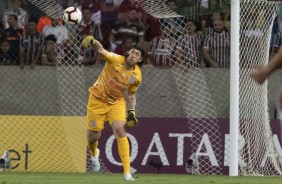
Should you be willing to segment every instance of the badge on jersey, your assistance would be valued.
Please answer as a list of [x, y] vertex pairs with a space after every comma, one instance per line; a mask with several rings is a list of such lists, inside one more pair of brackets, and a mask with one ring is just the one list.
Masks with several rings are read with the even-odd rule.
[[131, 76], [129, 79], [129, 84], [133, 84], [135, 81], [135, 77]]
[[96, 127], [96, 122], [94, 120], [90, 120], [90, 127], [94, 127], [92, 128]]

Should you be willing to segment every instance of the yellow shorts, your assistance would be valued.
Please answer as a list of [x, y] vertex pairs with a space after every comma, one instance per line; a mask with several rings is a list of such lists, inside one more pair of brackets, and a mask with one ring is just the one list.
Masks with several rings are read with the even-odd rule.
[[123, 99], [119, 101], [115, 104], [110, 104], [98, 98], [92, 94], [90, 92], [87, 108], [87, 129], [95, 131], [100, 131], [104, 129], [104, 124], [107, 120], [108, 121], [110, 125], [115, 120], [120, 120], [124, 122], [126, 122], [126, 104], [124, 99]]

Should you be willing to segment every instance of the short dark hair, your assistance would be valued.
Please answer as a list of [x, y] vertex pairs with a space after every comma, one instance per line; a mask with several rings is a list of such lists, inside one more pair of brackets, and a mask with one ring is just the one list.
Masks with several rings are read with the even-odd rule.
[[135, 46], [133, 48], [139, 51], [140, 51], [141, 55], [141, 58], [143, 58], [145, 54], [145, 52], [141, 47]]
[[51, 34], [49, 35], [45, 38], [45, 42], [50, 41], [52, 41], [56, 43], [57, 41], [57, 37], [55, 35]]
[[82, 9], [82, 11], [86, 10], [90, 10], [91, 12], [91, 8], [88, 6], [83, 6]]
[[185, 20], [186, 26], [188, 22], [192, 22], [196, 27], [196, 31], [199, 31], [199, 25], [195, 20], [191, 19], [187, 19]]
[[9, 18], [10, 16], [13, 17], [17, 22], [18, 20], [18, 16], [16, 14], [12, 13], [10, 15], [9, 13]]

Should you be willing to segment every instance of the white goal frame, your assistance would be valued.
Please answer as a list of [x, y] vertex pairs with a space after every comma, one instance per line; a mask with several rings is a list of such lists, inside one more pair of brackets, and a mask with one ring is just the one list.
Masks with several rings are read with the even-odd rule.
[[238, 176], [238, 169], [239, 153], [238, 148], [239, 150], [239, 62], [240, 48], [239, 50], [240, 42], [240, 0], [231, 0], [231, 41], [230, 60], [231, 64], [230, 73], [230, 87], [230, 159], [229, 172], [229, 176]]

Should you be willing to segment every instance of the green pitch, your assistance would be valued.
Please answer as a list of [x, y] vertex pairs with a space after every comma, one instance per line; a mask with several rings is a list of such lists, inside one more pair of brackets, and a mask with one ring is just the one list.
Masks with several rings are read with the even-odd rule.
[[[95, 184], [121, 184], [128, 183], [123, 180], [122, 174], [95, 174], [61, 173], [25, 173], [5, 172], [0, 172], [0, 184]], [[164, 174], [134, 174], [133, 176], [137, 179], [132, 183], [141, 184], [282, 184], [282, 177], [240, 177], [218, 176], [196, 176], [186, 175]]]

